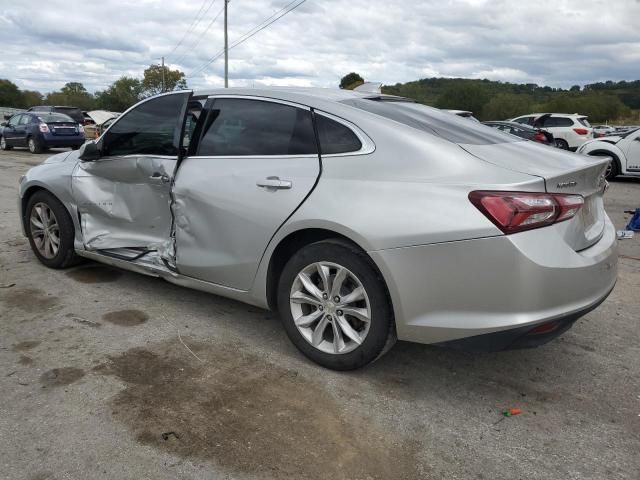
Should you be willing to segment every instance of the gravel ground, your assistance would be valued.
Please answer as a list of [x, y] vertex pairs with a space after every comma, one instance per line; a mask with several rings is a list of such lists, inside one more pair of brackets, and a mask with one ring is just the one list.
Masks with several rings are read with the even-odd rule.
[[[539, 349], [488, 354], [474, 354], [400, 342], [382, 359], [366, 369], [348, 373], [330, 372], [307, 362], [288, 341], [275, 315], [229, 300], [175, 286], [162, 281], [89, 263], [68, 271], [51, 271], [38, 263], [20, 232], [15, 203], [18, 176], [47, 157], [14, 150], [0, 155], [0, 479], [279, 479], [283, 478], [354, 479], [422, 478], [427, 479], [639, 479], [640, 471], [640, 236], [620, 242], [619, 282], [608, 300], [581, 320], [567, 334]], [[622, 212], [640, 206], [640, 178], [615, 180], [606, 196], [607, 210], [619, 229], [629, 217]], [[521, 415], [503, 419], [501, 411], [511, 406], [524, 410]]]

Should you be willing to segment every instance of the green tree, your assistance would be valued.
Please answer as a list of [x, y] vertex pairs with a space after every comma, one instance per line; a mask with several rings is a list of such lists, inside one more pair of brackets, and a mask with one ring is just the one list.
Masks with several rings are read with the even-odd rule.
[[355, 72], [351, 72], [343, 77], [340, 82], [339, 88], [352, 90], [357, 87], [363, 84], [364, 80], [359, 74]]
[[526, 95], [522, 95], [507, 93], [501, 93], [492, 97], [487, 104], [483, 107], [482, 112], [478, 112], [478, 116], [481, 113], [482, 118], [488, 120], [499, 120], [517, 117], [517, 116], [530, 113], [532, 104], [531, 96]]
[[86, 90], [82, 83], [76, 82], [69, 82], [64, 85], [60, 91], [49, 92], [46, 97], [44, 103], [48, 105], [57, 105], [72, 106], [80, 108], [82, 110], [92, 110], [95, 104], [93, 96], [88, 92]]
[[28, 108], [39, 105], [43, 104], [43, 96], [40, 92], [36, 91], [24, 90], [26, 91], [22, 91], [22, 108]]
[[0, 79], [0, 106], [16, 108], [22, 106], [23, 99], [20, 90], [17, 85], [7, 79]]
[[437, 100], [436, 105], [438, 108], [464, 110], [471, 111], [476, 115], [481, 116], [484, 105], [488, 102], [488, 94], [482, 86], [469, 82], [459, 82], [451, 85], [445, 89], [441, 96]]
[[101, 109], [118, 112], [123, 112], [131, 106], [138, 102], [141, 98], [143, 89], [142, 82], [134, 78], [123, 76], [115, 82], [104, 91], [99, 91], [95, 93], [96, 102], [96, 106]]
[[168, 67], [164, 65], [164, 90], [163, 87], [163, 67], [159, 65], [151, 65], [150, 67], [144, 70], [144, 76], [142, 82], [144, 96], [151, 96], [159, 93], [177, 90], [186, 89], [187, 85], [184, 72], [177, 70], [172, 70]]

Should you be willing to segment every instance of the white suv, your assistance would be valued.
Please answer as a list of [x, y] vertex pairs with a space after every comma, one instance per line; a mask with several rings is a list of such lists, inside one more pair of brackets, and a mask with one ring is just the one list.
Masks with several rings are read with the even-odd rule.
[[514, 118], [511, 121], [541, 128], [543, 128], [553, 134], [557, 147], [574, 151], [588, 140], [594, 138], [593, 129], [588, 121], [586, 116], [578, 114], [544, 113], [526, 115]]

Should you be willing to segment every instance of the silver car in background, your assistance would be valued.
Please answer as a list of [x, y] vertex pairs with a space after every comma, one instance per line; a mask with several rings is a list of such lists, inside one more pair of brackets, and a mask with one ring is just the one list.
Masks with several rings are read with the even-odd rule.
[[310, 359], [331, 369], [351, 369], [363, 366], [383, 354], [397, 339], [481, 350], [541, 345], [570, 327], [576, 319], [603, 302], [616, 282], [617, 260], [615, 231], [603, 207], [607, 158], [589, 158], [541, 146], [407, 99], [374, 93], [315, 89], [222, 89], [203, 92], [177, 91], [144, 100], [120, 116], [101, 137], [78, 151], [54, 155], [21, 178], [19, 204], [25, 232], [38, 259], [51, 268], [65, 268], [83, 257], [278, 311], [290, 340]]

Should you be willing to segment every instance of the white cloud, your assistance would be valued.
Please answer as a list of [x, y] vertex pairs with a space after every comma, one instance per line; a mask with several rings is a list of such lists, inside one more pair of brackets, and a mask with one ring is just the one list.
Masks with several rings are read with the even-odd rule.
[[[230, 52], [230, 85], [303, 85], [336, 86], [342, 75], [355, 70], [368, 79], [389, 84], [433, 76], [457, 76], [567, 86], [608, 79], [638, 79], [640, 55], [640, 2], [633, 0], [602, 1], [594, 0], [539, 0], [534, 3], [513, 0], [417, 0], [413, 1], [349, 0], [308, 0], [305, 4]], [[82, 81], [90, 92], [104, 88], [122, 75], [141, 76], [145, 67], [166, 55], [168, 64], [189, 73], [195, 72], [223, 47], [222, 16], [205, 33], [205, 29], [222, 6], [222, 0], [167, 2], [159, 0], [102, 0], [98, 2], [72, 0], [5, 2], [0, 17], [0, 41], [4, 48], [0, 60], [0, 78], [9, 78], [23, 88], [51, 91], [70, 81]], [[290, 0], [240, 0], [229, 3], [231, 42], [286, 5]], [[224, 65], [221, 57], [198, 75], [186, 77], [190, 86], [197, 88], [221, 86]], [[202, 4], [208, 13], [185, 38], [181, 46], [174, 51]]]

